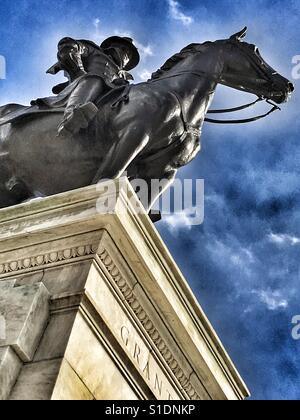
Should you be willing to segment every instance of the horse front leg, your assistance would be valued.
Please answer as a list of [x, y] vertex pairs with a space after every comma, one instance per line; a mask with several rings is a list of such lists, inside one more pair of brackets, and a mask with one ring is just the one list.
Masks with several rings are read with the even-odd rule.
[[[163, 194], [171, 187], [175, 179], [177, 171], [176, 170], [172, 170], [158, 178], [156, 178], [154, 174], [152, 178], [144, 178], [148, 185], [148, 202], [144, 204], [146, 211], [155, 215], [155, 211], [157, 211], [159, 206], [158, 201]], [[158, 203], [157, 209], [153, 208], [156, 203]], [[152, 208], [152, 213], [151, 211]]]
[[130, 131], [128, 130], [127, 134], [120, 139], [120, 141], [113, 145], [106, 157], [104, 159], [93, 180], [94, 185], [103, 179], [116, 179], [120, 178], [127, 169], [130, 164], [139, 154], [145, 147], [149, 141], [149, 135], [145, 134], [144, 129], [142, 134], [135, 131]]
[[[158, 174], [160, 168], [157, 162], [150, 168], [148, 163], [141, 161], [139, 167], [143, 170], [137, 174], [133, 165], [128, 170], [128, 175], [133, 188], [150, 217], [153, 221], [157, 221], [161, 219], [161, 213], [159, 210], [159, 203], [158, 201], [162, 195], [173, 183], [175, 179], [177, 171], [173, 169], [166, 171], [162, 174]], [[155, 168], [157, 168], [157, 173], [151, 173]], [[144, 184], [146, 188], [143, 188]]]

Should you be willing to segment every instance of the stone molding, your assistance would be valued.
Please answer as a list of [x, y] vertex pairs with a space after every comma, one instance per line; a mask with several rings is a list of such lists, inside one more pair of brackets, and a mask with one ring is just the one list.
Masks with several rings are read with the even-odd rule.
[[98, 254], [107, 271], [113, 279], [118, 288], [124, 297], [126, 301], [147, 333], [153, 343], [167, 364], [182, 388], [187, 394], [191, 400], [200, 400], [199, 396], [179, 365], [176, 359], [166, 344], [155, 326], [149, 316], [143, 308], [132, 289], [128, 284], [120, 272], [109, 253], [105, 248], [100, 249]]
[[61, 262], [65, 262], [92, 255], [95, 255], [98, 245], [94, 244], [89, 245], [85, 245], [69, 248], [63, 250], [48, 252], [44, 254], [40, 254], [36, 256], [25, 258], [18, 260], [8, 262], [0, 265], [0, 276], [6, 274], [16, 274], [20, 271], [27, 270], [34, 268], [41, 268], [50, 264], [53, 264]]

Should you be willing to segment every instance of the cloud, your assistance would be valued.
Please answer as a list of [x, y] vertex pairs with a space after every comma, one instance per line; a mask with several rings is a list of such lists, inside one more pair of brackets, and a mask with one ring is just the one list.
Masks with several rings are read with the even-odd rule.
[[[214, 263], [214, 265], [224, 272], [229, 269], [235, 274], [242, 273], [244, 280], [251, 277], [253, 273], [252, 271], [255, 266], [256, 260], [255, 256], [251, 250], [241, 246], [241, 243], [229, 235], [228, 237], [223, 240], [218, 239], [216, 235], [212, 234], [209, 242], [206, 246], [207, 251], [209, 252], [210, 258]], [[239, 279], [236, 284], [237, 289], [240, 289]], [[232, 287], [234, 284], [234, 280], [232, 280]], [[245, 284], [244, 286], [244, 292], [245, 290]]]
[[265, 304], [270, 311], [274, 311], [282, 309], [286, 309], [289, 305], [287, 300], [283, 298], [281, 293], [280, 291], [276, 291], [274, 292], [270, 290], [262, 290], [258, 291], [252, 291], [252, 293], [257, 295], [262, 303]]
[[138, 73], [138, 77], [143, 81], [146, 81], [150, 79], [151, 77], [151, 72], [149, 70], [146, 69], [142, 70], [142, 71]]
[[99, 18], [95, 18], [93, 22], [93, 25], [97, 28], [95, 29], [99, 29], [100, 22], [101, 22]]
[[230, 259], [232, 263], [238, 266], [239, 265], [244, 268], [248, 265], [253, 263], [255, 262], [255, 258], [253, 254], [250, 250], [241, 248], [239, 252], [231, 255]]
[[194, 21], [192, 17], [188, 16], [181, 11], [181, 7], [180, 3], [174, 0], [168, 0], [169, 8], [169, 12], [171, 17], [176, 20], [181, 22], [183, 25], [187, 26], [191, 25]]
[[300, 238], [298, 238], [298, 237], [285, 234], [276, 234], [272, 233], [268, 235], [268, 240], [272, 243], [280, 245], [287, 245], [294, 246], [300, 244]]
[[127, 32], [116, 30], [114, 32], [115, 35], [123, 37], [128, 37], [133, 39], [134, 43], [138, 49], [140, 54], [142, 58], [153, 57], [154, 55], [153, 48], [150, 44], [146, 44], [146, 45], [140, 42], [136, 38], [131, 32]]
[[193, 223], [195, 219], [195, 215], [197, 216], [198, 212], [200, 211], [195, 208], [191, 208], [193, 209], [186, 209], [180, 212], [175, 212], [177, 213], [167, 216], [163, 216], [163, 222], [169, 231], [173, 234], [177, 234], [179, 230], [183, 230], [182, 229], [190, 231], [194, 223]]
[[141, 43], [136, 40], [134, 40], [135, 44], [139, 50], [140, 54], [145, 58], [154, 56], [154, 54], [152, 46], [150, 44], [146, 45], [141, 44]]
[[149, 57], [153, 57], [154, 53], [153, 48], [151, 44], [144, 44], [139, 41], [136, 36], [135, 36], [129, 31], [124, 31], [117, 29], [109, 32], [101, 27], [101, 20], [97, 17], [92, 21], [93, 31], [88, 37], [99, 43], [104, 39], [109, 37], [113, 34], [117, 36], [124, 37], [128, 37], [133, 39], [134, 43], [139, 50], [142, 59], [145, 59]]

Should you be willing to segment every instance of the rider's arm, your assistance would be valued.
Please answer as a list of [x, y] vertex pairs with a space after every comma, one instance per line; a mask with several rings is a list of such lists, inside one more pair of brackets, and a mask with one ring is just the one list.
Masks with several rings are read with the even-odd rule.
[[61, 64], [61, 63], [58, 62], [56, 63], [47, 70], [47, 73], [53, 75], [55, 75], [64, 69], [62, 67]]
[[58, 59], [62, 69], [66, 71], [70, 74], [72, 80], [74, 80], [82, 75], [86, 73], [83, 62], [83, 57], [86, 57], [88, 54], [88, 48], [81, 43], [74, 40], [75, 41], [70, 42], [62, 43], [59, 48], [58, 55]]

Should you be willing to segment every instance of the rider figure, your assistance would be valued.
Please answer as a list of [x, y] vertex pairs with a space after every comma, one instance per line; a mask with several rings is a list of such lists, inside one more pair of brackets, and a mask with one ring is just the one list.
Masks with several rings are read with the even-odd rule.
[[53, 88], [53, 93], [63, 95], [66, 88], [71, 88], [71, 93], [67, 96], [67, 100], [64, 118], [58, 129], [59, 134], [70, 133], [76, 133], [83, 128], [87, 128], [90, 122], [95, 116], [98, 110], [96, 103], [105, 93], [114, 88], [129, 83], [128, 81], [133, 79], [132, 75], [128, 72], [138, 65], [140, 57], [137, 48], [135, 47], [131, 38], [114, 36], [107, 39], [99, 46], [92, 42], [87, 40], [75, 40], [71, 38], [65, 38], [60, 41], [58, 45], [58, 62], [48, 70], [48, 73], [55, 74], [63, 70], [69, 81]]

